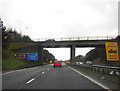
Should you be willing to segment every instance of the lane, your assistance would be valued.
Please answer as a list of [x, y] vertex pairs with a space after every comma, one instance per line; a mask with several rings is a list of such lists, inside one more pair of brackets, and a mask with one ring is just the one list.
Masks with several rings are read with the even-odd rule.
[[33, 80], [35, 81], [30, 82], [32, 83], [27, 84], [23, 87], [20, 89], [102, 89], [103, 91], [107, 91], [105, 90], [101, 87], [91, 81], [87, 79], [81, 75], [72, 70], [66, 66], [64, 66], [61, 68], [57, 67], [52, 69], [48, 71], [49, 70], [45, 71], [46, 72], [42, 75], [40, 75]]
[[49, 65], [44, 65], [46, 66], [42, 66], [31, 68], [26, 69], [12, 72], [5, 74], [2, 75], [2, 88], [5, 89], [17, 89], [23, 87], [26, 83], [28, 81], [31, 79], [36, 77], [44, 71], [51, 68], [50, 67]]

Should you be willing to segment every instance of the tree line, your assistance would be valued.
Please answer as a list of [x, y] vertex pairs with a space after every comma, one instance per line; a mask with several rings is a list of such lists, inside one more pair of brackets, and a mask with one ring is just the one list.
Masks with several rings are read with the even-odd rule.
[[[0, 36], [2, 36], [2, 49], [5, 50], [3, 49], [8, 50], [9, 44], [12, 43], [28, 43], [33, 42], [35, 41], [31, 40], [31, 38], [30, 37], [26, 35], [21, 35], [23, 34], [16, 32], [18, 31], [14, 29], [14, 30], [11, 28], [6, 28], [6, 26], [4, 26], [3, 22], [0, 17], [0, 33], [1, 35]], [[48, 62], [50, 60], [55, 60], [55, 57], [50, 53], [46, 50], [43, 50], [43, 58], [44, 62]], [[19, 51], [19, 49], [16, 50]], [[14, 52], [14, 50], [11, 51]], [[23, 50], [25, 49], [24, 47]], [[28, 47], [29, 49], [29, 46]], [[3, 53], [4, 55], [4, 52]]]
[[2, 38], [2, 45], [3, 49], [7, 49], [7, 48], [9, 44], [10, 43], [17, 42], [15, 43], [20, 42], [24, 42], [25, 43], [32, 42], [31, 38], [29, 36], [25, 35], [23, 35], [17, 32], [18, 31], [14, 29], [14, 30], [11, 28], [6, 28], [6, 26], [4, 26], [3, 22], [0, 17], [0, 30]]

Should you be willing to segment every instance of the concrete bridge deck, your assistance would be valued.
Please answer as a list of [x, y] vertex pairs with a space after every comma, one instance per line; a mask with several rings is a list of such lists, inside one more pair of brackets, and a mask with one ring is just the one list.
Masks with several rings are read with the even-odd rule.
[[39, 41], [32, 43], [29, 44], [34, 46], [37, 45], [35, 46], [40, 46], [44, 48], [61, 48], [74, 46], [79, 47], [93, 47], [104, 46], [105, 44], [105, 42], [116, 42], [116, 40], [114, 39], [110, 40], [77, 40], [73, 41], [75, 40], [71, 41]]

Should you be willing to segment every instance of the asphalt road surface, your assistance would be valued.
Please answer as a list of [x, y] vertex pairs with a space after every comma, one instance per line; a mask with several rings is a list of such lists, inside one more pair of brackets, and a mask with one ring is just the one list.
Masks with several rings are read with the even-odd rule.
[[60, 68], [60, 67], [53, 68], [53, 66], [51, 65], [45, 65], [41, 66], [32, 68], [28, 68], [28, 69], [21, 70], [5, 73], [2, 75], [2, 85], [3, 89], [102, 89], [103, 91], [107, 91], [105, 89], [98, 84], [97, 84], [94, 82], [90, 80], [78, 73], [71, 69], [69, 66], [65, 65]]

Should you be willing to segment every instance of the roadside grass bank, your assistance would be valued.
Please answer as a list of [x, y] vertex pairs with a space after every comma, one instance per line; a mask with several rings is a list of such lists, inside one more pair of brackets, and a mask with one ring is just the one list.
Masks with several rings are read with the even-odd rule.
[[14, 57], [15, 51], [20, 51], [18, 50], [23, 49], [30, 46], [29, 43], [24, 43], [20, 42], [18, 43], [9, 43], [7, 48], [2, 49], [2, 62], [1, 60], [2, 64], [1, 62], [2, 67], [0, 68], [2, 68], [2, 72], [4, 73], [9, 71], [13, 71], [14, 70], [27, 68], [39, 66], [43, 65], [42, 62], [45, 62], [47, 64], [48, 64], [47, 61], [46, 62], [44, 58], [44, 61], [40, 62], [35, 60], [28, 60], [25, 58], [16, 58]]
[[29, 63], [25, 61], [27, 60], [16, 59], [10, 58], [12, 59], [5, 59], [4, 57], [2, 64], [2, 73], [5, 73], [11, 71], [22, 69], [28, 68], [35, 67], [43, 65], [44, 64], [38, 63]]
[[29, 61], [27, 59], [21, 58], [15, 58], [14, 56], [14, 52], [13, 52], [10, 50], [3, 50], [2, 53], [2, 71], [3, 73], [15, 70], [20, 69], [28, 68], [33, 67], [39, 66], [42, 65], [41, 63]]
[[15, 68], [16, 67], [17, 67], [21, 65], [25, 65], [26, 63], [25, 64], [24, 60], [17, 59], [13, 58], [3, 58], [2, 61], [2, 70], [11, 70]]
[[28, 47], [28, 44], [22, 43], [9, 43], [9, 45], [7, 49], [3, 49], [2, 52], [2, 70], [3, 72], [6, 71], [12, 70], [17, 67], [21, 65], [26, 65], [26, 60], [24, 59], [15, 58], [14, 55], [13, 49], [14, 50], [15, 50], [26, 47], [27, 45]]

